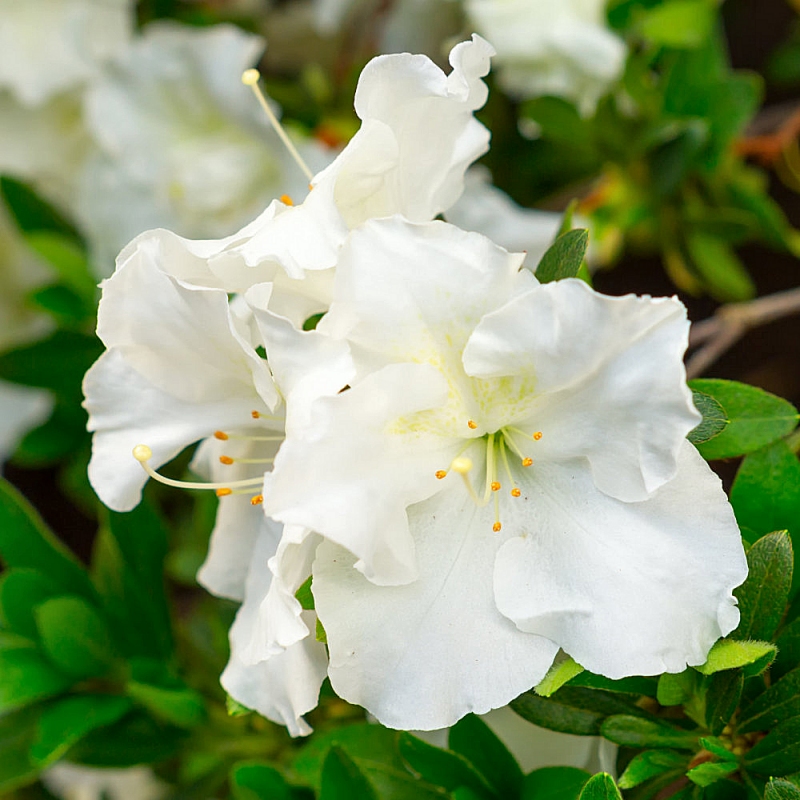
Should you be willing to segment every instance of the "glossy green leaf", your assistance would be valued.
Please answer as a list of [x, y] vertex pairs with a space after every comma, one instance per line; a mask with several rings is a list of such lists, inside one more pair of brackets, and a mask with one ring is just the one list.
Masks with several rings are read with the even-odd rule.
[[709, 36], [715, 17], [715, 7], [707, 0], [669, 0], [642, 13], [638, 28], [639, 33], [654, 44], [673, 48], [697, 47]]
[[76, 678], [85, 678], [105, 675], [113, 663], [114, 654], [108, 628], [98, 612], [82, 598], [74, 596], [62, 596], [47, 601], [35, 608], [35, 616], [42, 645], [47, 655], [63, 672]]
[[739, 703], [744, 684], [744, 676], [742, 670], [725, 670], [714, 675], [709, 679], [705, 694], [705, 706], [704, 715], [707, 727], [714, 736], [719, 735], [729, 723]]
[[740, 610], [740, 624], [730, 637], [741, 640], [772, 640], [785, 610], [792, 581], [793, 557], [791, 541], [786, 532], [776, 532], [759, 539], [747, 552], [749, 575], [744, 584], [734, 591]]
[[525, 777], [521, 800], [578, 800], [583, 787], [591, 776], [587, 771], [573, 767], [545, 767], [533, 771]]
[[511, 702], [510, 707], [519, 715], [533, 723], [551, 730], [582, 735], [599, 735], [602, 721], [607, 717], [617, 714], [642, 714], [641, 710], [623, 698], [608, 692], [565, 686], [550, 698], [540, 697], [530, 690]]
[[498, 797], [511, 798], [518, 796], [521, 791], [524, 776], [517, 762], [503, 743], [485, 722], [473, 714], [468, 714], [450, 728], [448, 736], [449, 748], [467, 759], [485, 779]]
[[49, 530], [38, 514], [19, 492], [5, 480], [0, 477], [0, 555], [6, 566], [36, 570], [47, 576], [55, 593], [76, 593], [90, 598], [96, 596], [87, 573], [72, 555]]
[[696, 409], [702, 414], [703, 420], [686, 436], [695, 446], [701, 444], [713, 438], [724, 430], [728, 423], [724, 410], [713, 396], [694, 390], [691, 395]]
[[622, 800], [621, 794], [612, 777], [605, 773], [598, 773], [590, 778], [584, 786], [579, 797], [582, 800]]
[[534, 687], [534, 691], [539, 695], [545, 697], [550, 697], [556, 690], [560, 688], [569, 681], [584, 671], [584, 668], [575, 662], [571, 657], [568, 656], [560, 660], [557, 660], [550, 668], [542, 681]]
[[618, 782], [620, 789], [630, 789], [650, 779], [671, 771], [678, 771], [683, 772], [689, 760], [689, 756], [670, 750], [661, 749], [657, 750], [647, 750], [636, 755], [628, 764]]
[[704, 675], [710, 675], [723, 670], [733, 669], [758, 662], [768, 658], [770, 662], [775, 656], [777, 651], [776, 646], [768, 642], [745, 640], [722, 639], [717, 641], [709, 652], [706, 663], [695, 668]]
[[72, 746], [91, 731], [111, 724], [122, 718], [130, 709], [132, 704], [127, 698], [111, 695], [78, 695], [65, 698], [46, 708], [40, 716], [37, 737], [30, 751], [32, 759], [43, 767], [63, 757]]
[[38, 631], [34, 615], [34, 608], [46, 600], [59, 594], [53, 588], [51, 581], [42, 573], [35, 570], [14, 568], [4, 573], [0, 579], [0, 611], [5, 627], [26, 638], [34, 640], [38, 638]]
[[537, 279], [542, 283], [546, 283], [567, 278], [573, 278], [577, 276], [584, 258], [588, 244], [588, 231], [584, 229], [574, 229], [559, 236], [553, 244], [543, 255], [535, 271]]
[[774, 728], [745, 755], [744, 763], [748, 771], [768, 777], [772, 776], [779, 777], [789, 775], [800, 770], [800, 717], [793, 717]]
[[788, 401], [747, 384], [719, 379], [698, 379], [690, 382], [690, 389], [712, 396], [722, 408], [729, 422], [724, 430], [710, 440], [697, 446], [702, 456], [708, 460], [733, 457], [750, 453], [775, 441], [788, 434], [796, 427], [798, 420], [797, 410]]
[[494, 797], [494, 792], [486, 780], [465, 757], [458, 753], [436, 747], [406, 732], [400, 732], [398, 740], [399, 752], [414, 772], [418, 773], [425, 780], [434, 785], [442, 787], [450, 792], [462, 786], [472, 789], [477, 796], [487, 798]]
[[319, 800], [353, 800], [357, 798], [365, 800], [377, 800], [377, 795], [366, 777], [360, 770], [357, 764], [340, 747], [332, 746], [329, 751], [323, 764]]
[[698, 786], [706, 787], [728, 776], [738, 769], [738, 764], [731, 762], [705, 762], [689, 770], [686, 774], [687, 778]]
[[742, 709], [737, 728], [737, 732], [742, 733], [761, 730], [769, 730], [781, 723], [795, 716], [800, 716], [800, 667], [793, 670], [776, 682]]
[[679, 729], [660, 721], [625, 715], [615, 715], [604, 721], [601, 727], [601, 732], [604, 737], [618, 744], [632, 747], [649, 748], [662, 748], [693, 749], [697, 743], [697, 734]]
[[800, 788], [787, 780], [778, 779], [769, 780], [766, 786], [764, 794], [764, 800], [800, 800]]
[[74, 682], [72, 678], [59, 671], [37, 650], [32, 647], [19, 647], [0, 650], [0, 715], [43, 699], [60, 694]]
[[285, 779], [277, 769], [269, 764], [257, 762], [243, 762], [234, 766], [230, 775], [230, 786], [234, 800], [292, 800], [291, 790]]

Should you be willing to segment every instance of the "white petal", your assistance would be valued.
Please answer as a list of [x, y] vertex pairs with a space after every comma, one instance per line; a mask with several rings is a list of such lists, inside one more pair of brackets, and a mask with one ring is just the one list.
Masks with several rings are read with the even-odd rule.
[[676, 474], [676, 460], [686, 434], [700, 421], [686, 384], [682, 359], [686, 346], [689, 326], [684, 306], [674, 299], [629, 296], [609, 297], [596, 293], [581, 281], [572, 279], [539, 286], [481, 320], [465, 349], [463, 360], [466, 373], [484, 378], [526, 374], [535, 380], [533, 413], [524, 422], [533, 430], [542, 430], [543, 439], [530, 447], [529, 455], [538, 460], [556, 461], [578, 457], [588, 458], [598, 489], [626, 502], [643, 499]]
[[734, 515], [718, 479], [688, 441], [681, 449], [679, 474], [651, 498], [639, 503], [621, 503], [595, 490], [588, 472], [579, 465], [535, 465], [520, 497], [519, 526], [525, 533], [506, 542], [498, 554], [494, 582], [498, 608], [522, 629], [551, 638], [585, 668], [611, 678], [682, 671], [688, 665], [703, 664], [712, 643], [735, 628], [740, 617], [731, 591], [747, 577], [746, 561]]
[[482, 713], [505, 704], [541, 680], [559, 648], [549, 640], [521, 633], [496, 610], [491, 588], [493, 562], [504, 537], [492, 533], [493, 510], [476, 506], [457, 485], [408, 510], [420, 567], [418, 580], [403, 586], [376, 586], [353, 568], [354, 557], [327, 541], [319, 547], [313, 570], [313, 590], [318, 613], [326, 631], [331, 660], [329, 672], [333, 687], [346, 700], [362, 705], [388, 727], [428, 730], [452, 725], [468, 712]]

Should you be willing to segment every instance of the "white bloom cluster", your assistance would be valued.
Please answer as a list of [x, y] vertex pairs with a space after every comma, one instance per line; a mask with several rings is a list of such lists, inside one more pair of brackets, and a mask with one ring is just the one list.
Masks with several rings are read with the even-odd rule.
[[[103, 284], [98, 333], [108, 349], [89, 372], [84, 385], [94, 443], [89, 477], [102, 500], [119, 511], [135, 507], [148, 476], [177, 485], [216, 490], [221, 499], [209, 554], [198, 578], [212, 592], [243, 601], [230, 633], [231, 657], [221, 681], [232, 697], [300, 735], [310, 730], [302, 716], [315, 706], [326, 675], [339, 695], [366, 708], [386, 726], [432, 730], [504, 705], [542, 679], [560, 648], [589, 670], [611, 677], [678, 671], [704, 662], [710, 646], [739, 622], [732, 590], [745, 579], [746, 565], [736, 522], [719, 481], [685, 437], [699, 419], [686, 386], [682, 358], [689, 330], [685, 310], [675, 298], [603, 297], [576, 279], [540, 284], [522, 260], [484, 236], [438, 220], [461, 196], [466, 169], [488, 148], [488, 132], [472, 115], [484, 102], [492, 47], [475, 35], [452, 49], [448, 76], [423, 55], [378, 56], [364, 69], [354, 98], [362, 128], [297, 206], [275, 201], [241, 232], [220, 240], [192, 241], [163, 230], [142, 234], [121, 252], [115, 274]], [[157, 469], [193, 442], [200, 442], [193, 466], [205, 481], [183, 482], [160, 477]]]

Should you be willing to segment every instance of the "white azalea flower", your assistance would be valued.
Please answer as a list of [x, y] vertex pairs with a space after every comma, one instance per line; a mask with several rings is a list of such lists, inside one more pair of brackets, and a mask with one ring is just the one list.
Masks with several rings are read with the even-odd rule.
[[491, 41], [497, 50], [497, 62], [501, 85], [512, 95], [523, 98], [545, 95], [560, 96], [575, 102], [583, 114], [592, 113], [599, 99], [621, 75], [626, 57], [626, 47], [622, 40], [608, 29], [605, 18], [606, 0], [560, 0], [554, 3], [547, 0], [465, 0], [466, 13], [477, 30]]
[[[247, 87], [241, 84], [242, 71], [256, 63], [266, 45], [263, 40], [226, 24], [200, 29], [164, 22], [148, 26], [143, 35], [91, 86], [86, 99], [87, 126], [98, 144], [98, 151], [87, 163], [80, 185], [78, 212], [101, 270], [131, 238], [150, 228], [166, 227], [186, 237], [225, 237], [256, 216], [272, 199], [282, 195], [303, 198], [308, 183], [280, 142]], [[330, 161], [322, 147], [308, 141], [300, 146], [306, 159], [319, 169]]]
[[0, 86], [10, 89], [23, 104], [31, 106], [39, 105], [55, 94], [81, 85], [94, 76], [102, 64], [125, 48], [132, 33], [134, 12], [132, 0], [0, 0], [0, 17], [4, 20], [0, 30]]
[[[560, 646], [587, 669], [610, 677], [678, 671], [703, 662], [712, 643], [735, 627], [739, 619], [732, 591], [747, 575], [737, 524], [718, 479], [684, 437], [698, 423], [681, 360], [689, 330], [684, 308], [676, 299], [601, 296], [576, 279], [541, 286], [528, 271], [519, 271], [521, 260], [481, 237], [439, 222], [419, 226], [396, 218], [368, 222], [352, 233], [340, 256], [330, 311], [313, 334], [298, 333], [268, 313], [257, 313], [276, 377], [302, 346], [311, 366], [309, 379], [289, 383], [287, 437], [277, 457], [264, 507], [275, 520], [324, 536], [314, 559], [312, 592], [328, 638], [330, 679], [339, 696], [363, 706], [389, 727], [427, 729], [447, 727], [469, 711], [481, 713], [505, 704], [543, 678]], [[315, 347], [322, 356], [317, 399], [308, 387]], [[337, 393], [329, 353], [344, 346], [350, 358], [339, 358]], [[328, 336], [328, 348], [314, 343]]]
[[42, 774], [41, 779], [49, 791], [62, 800], [158, 800], [168, 794], [169, 787], [158, 779], [149, 767], [141, 766], [119, 769], [95, 768], [63, 762], [55, 765]]

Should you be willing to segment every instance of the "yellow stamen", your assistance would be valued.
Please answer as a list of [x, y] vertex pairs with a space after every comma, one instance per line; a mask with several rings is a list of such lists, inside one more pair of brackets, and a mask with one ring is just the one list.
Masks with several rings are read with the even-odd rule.
[[445, 478], [447, 474], [447, 470], [439, 470], [435, 472], [435, 477], [440, 480]]
[[234, 463], [234, 459], [226, 455], [219, 456], [219, 460], [222, 464], [227, 465], [231, 465]]
[[294, 202], [290, 196], [286, 194], [282, 194], [279, 199], [284, 205], [289, 206], [294, 206]]
[[520, 497], [521, 493], [520, 489], [516, 487], [514, 487], [510, 492], [511, 496], [515, 497]]
[[527, 457], [522, 460], [522, 466], [524, 467], [528, 467], [532, 465], [533, 461], [531, 458]]
[[532, 438], [537, 441], [541, 440], [541, 439], [543, 435], [541, 431], [536, 431], [538, 432], [533, 433]]
[[256, 506], [262, 504], [264, 499], [263, 495], [259, 494], [254, 496], [250, 499], [251, 505]]
[[261, 413], [257, 410], [253, 410], [252, 412], [251, 410], [251, 417], [254, 419], [258, 419], [261, 417]]
[[469, 419], [467, 423], [468, 427], [473, 430], [477, 429], [478, 425], [477, 424], [474, 420], [470, 419]]
[[492, 492], [496, 492], [500, 490], [501, 489], [501, 485], [498, 481], [495, 481], [491, 482], [490, 487]]
[[496, 521], [493, 525], [493, 532], [499, 532], [502, 528], [502, 524], [498, 521]]
[[219, 440], [225, 441], [229, 439], [229, 435], [224, 432], [219, 430], [214, 432], [213, 436]]
[[233, 494], [232, 489], [225, 487], [219, 488], [215, 492], [218, 497], [228, 496]]

